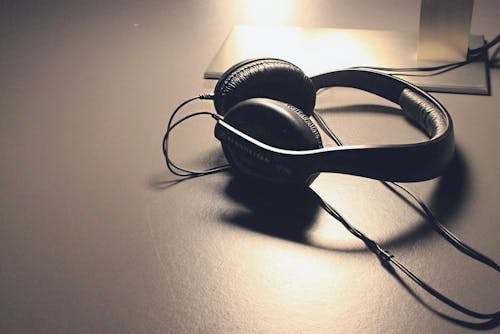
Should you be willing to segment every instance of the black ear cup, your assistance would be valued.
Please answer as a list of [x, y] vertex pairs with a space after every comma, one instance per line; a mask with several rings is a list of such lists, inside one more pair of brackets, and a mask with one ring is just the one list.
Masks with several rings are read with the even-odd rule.
[[[269, 145], [279, 148], [291, 150], [309, 150], [322, 148], [322, 141], [318, 130], [312, 121], [299, 109], [293, 106], [264, 98], [253, 98], [238, 103], [227, 112], [224, 119], [227, 123], [255, 139]], [[222, 140], [222, 146], [227, 159], [238, 174], [276, 182], [307, 183], [312, 181], [309, 175], [302, 175], [290, 174], [287, 170], [287, 166], [278, 161], [269, 158], [254, 150], [243, 142], [226, 141]]]
[[298, 108], [307, 115], [311, 115], [315, 106], [316, 90], [310, 78], [298, 67], [288, 62], [282, 60], [265, 58], [267, 59], [262, 59], [245, 61], [235, 65], [225, 72], [215, 87], [214, 96], [214, 103], [217, 113], [224, 116], [233, 106], [242, 101], [251, 98], [261, 97], [268, 98], [284, 102], [292, 105]]

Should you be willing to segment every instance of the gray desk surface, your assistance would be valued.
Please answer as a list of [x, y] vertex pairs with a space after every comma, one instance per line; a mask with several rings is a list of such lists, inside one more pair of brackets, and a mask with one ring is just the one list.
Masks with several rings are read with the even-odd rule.
[[[277, 23], [317, 27], [358, 28], [412, 31], [417, 29], [419, 1], [296, 1], [290, 10], [255, 11], [255, 1], [234, 1], [68, 2], [39, 3], [1, 2], [0, 20], [0, 333], [57, 332], [88, 333], [277, 333], [444, 332], [459, 333], [474, 330], [441, 317], [438, 312], [469, 322], [475, 322], [448, 310], [408, 283], [415, 297], [381, 267], [376, 258], [309, 200], [308, 193], [285, 195], [243, 185], [226, 173], [186, 181], [167, 188], [164, 181], [174, 179], [165, 171], [160, 144], [167, 118], [179, 101], [198, 93], [211, 90], [215, 83], [201, 79], [204, 70], [233, 25], [261, 23], [272, 18]], [[313, 187], [357, 227], [381, 242], [439, 290], [463, 304], [480, 311], [491, 312], [499, 309], [498, 275], [463, 256], [434, 233], [416, 211], [375, 181], [336, 175], [322, 175]], [[499, 235], [498, 114], [500, 87], [500, 70], [491, 71], [492, 96], [436, 94], [454, 117], [458, 155], [447, 173], [438, 179], [409, 186], [429, 203], [448, 227], [472, 245], [500, 261]], [[417, 139], [421, 134], [391, 112], [391, 106], [373, 97], [348, 90], [329, 90], [320, 95], [317, 104], [345, 142], [394, 142]], [[189, 123], [176, 134], [173, 152], [177, 160], [198, 167], [221, 160], [220, 147], [212, 135], [213, 122], [201, 119]], [[471, 31], [491, 39], [500, 30], [498, 1], [476, 1]], [[206, 102], [190, 106], [187, 110], [212, 109]]]

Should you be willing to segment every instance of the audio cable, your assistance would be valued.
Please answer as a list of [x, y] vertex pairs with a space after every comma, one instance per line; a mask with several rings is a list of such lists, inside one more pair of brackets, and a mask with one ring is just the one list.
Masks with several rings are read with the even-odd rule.
[[[397, 188], [403, 191], [415, 201], [420, 207], [428, 221], [435, 230], [457, 249], [468, 256], [492, 268], [498, 272], [500, 272], [500, 266], [495, 261], [466, 244], [457, 237], [443, 225], [439, 221], [427, 205], [415, 194], [399, 183], [386, 181], [380, 181], [382, 184], [391, 189]], [[337, 145], [342, 146], [343, 144], [326, 123], [322, 117], [318, 112], [314, 111], [313, 116], [323, 130]]]
[[320, 196], [313, 192], [317, 198], [320, 204], [330, 215], [336, 219], [352, 234], [363, 242], [371, 252], [375, 254], [386, 269], [392, 271], [391, 265], [393, 265], [399, 269], [413, 281], [430, 294], [442, 302], [448, 305], [452, 308], [466, 315], [479, 319], [486, 319], [497, 322], [500, 316], [500, 312], [490, 313], [482, 313], [471, 310], [455, 302], [430, 286], [430, 285], [418, 277], [392, 254], [383, 248], [377, 243], [352, 225], [335, 209], [321, 198]]
[[[488, 59], [488, 50], [497, 45], [500, 41], [500, 33], [493, 39], [480, 47], [469, 49], [465, 60], [446, 64], [424, 67], [397, 67], [399, 68], [388, 67], [358, 66], [350, 67], [353, 69], [368, 69], [381, 71], [391, 75], [404, 76], [416, 76], [420, 77], [429, 76], [435, 76], [461, 67], [476, 61], [486, 58], [488, 65], [495, 66], [498, 60], [494, 55], [492, 59]], [[412, 72], [421, 72], [419, 73], [410, 73]]]
[[185, 116], [174, 122], [173, 120], [179, 111], [186, 105], [196, 100], [206, 100], [213, 99], [213, 95], [209, 94], [201, 94], [201, 95], [188, 99], [180, 104], [173, 112], [168, 121], [167, 128], [163, 138], [162, 147], [167, 167], [174, 175], [188, 178], [202, 176], [224, 171], [230, 168], [229, 164], [210, 168], [200, 171], [187, 169], [179, 166], [173, 163], [169, 155], [169, 140], [172, 130], [180, 124], [193, 117], [203, 115], [207, 115], [217, 119], [218, 114], [204, 111], [192, 113]]
[[[498, 323], [500, 316], [500, 311], [493, 313], [482, 313], [471, 310], [455, 302], [438, 291], [417, 276], [393, 255], [348, 222], [341, 214], [325, 201], [317, 194], [313, 192], [323, 209], [342, 224], [350, 233], [362, 241], [370, 251], [376, 255], [384, 267], [393, 273], [392, 264], [428, 293], [442, 302], [454, 309], [466, 315], [479, 319], [488, 319], [494, 324]], [[431, 226], [452, 245], [460, 251], [470, 257], [499, 272], [500, 266], [493, 260], [472, 248], [462, 241], [446, 228], [439, 221], [433, 213], [418, 196], [402, 185], [394, 182], [380, 181], [383, 184], [391, 189], [395, 187], [403, 191], [419, 204]], [[328, 126], [320, 114], [314, 111], [313, 117], [326, 134], [339, 146], [344, 145], [335, 134]]]

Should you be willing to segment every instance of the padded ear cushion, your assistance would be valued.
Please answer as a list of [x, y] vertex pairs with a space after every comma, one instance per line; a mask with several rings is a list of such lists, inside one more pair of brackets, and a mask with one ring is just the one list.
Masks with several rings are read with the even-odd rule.
[[214, 93], [214, 102], [217, 113], [224, 116], [228, 110], [238, 103], [246, 99], [260, 97], [268, 98], [284, 102], [292, 105], [300, 109], [307, 115], [311, 115], [315, 105], [316, 91], [311, 80], [300, 68], [284, 60], [265, 58], [266, 59], [249, 60], [237, 64], [226, 71], [216, 85]]
[[[323, 147], [319, 131], [310, 119], [296, 107], [264, 98], [254, 98], [240, 102], [228, 111], [224, 119], [229, 124], [246, 134], [266, 144], [283, 149], [296, 150], [309, 150]], [[222, 146], [227, 159], [239, 174], [277, 182], [283, 182], [304, 183], [309, 175], [295, 175], [291, 177], [282, 173], [286, 168], [281, 167], [275, 168], [279, 165], [277, 162], [259, 158], [260, 154], [244, 144], [243, 142], [235, 143], [222, 141]]]

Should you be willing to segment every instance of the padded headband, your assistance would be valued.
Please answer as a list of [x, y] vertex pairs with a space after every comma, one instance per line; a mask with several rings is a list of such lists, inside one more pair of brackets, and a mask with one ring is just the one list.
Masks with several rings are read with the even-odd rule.
[[454, 151], [454, 140], [452, 120], [445, 108], [431, 96], [417, 87], [401, 79], [378, 72], [365, 70], [354, 70], [348, 69], [319, 75], [311, 78], [316, 89], [336, 86], [358, 88], [380, 96], [400, 105], [405, 115], [413, 120], [425, 130], [430, 139], [421, 143], [396, 145], [353, 145], [298, 151], [282, 149], [268, 145], [249, 136], [225, 122], [222, 116], [218, 116], [218, 123], [214, 132], [218, 139], [238, 148], [244, 154], [248, 154], [264, 163], [287, 178], [299, 178], [305, 175], [314, 175], [320, 172], [332, 172], [356, 175], [382, 180], [407, 182], [427, 180], [439, 176], [452, 158]]
[[452, 130], [451, 118], [445, 109], [440, 103], [427, 93], [419, 88], [399, 78], [375, 71], [347, 69], [319, 75], [311, 78], [313, 83], [317, 89], [332, 87], [348, 87], [355, 88], [375, 94], [399, 105], [407, 116], [423, 128], [430, 138], [444, 135], [447, 129]]

